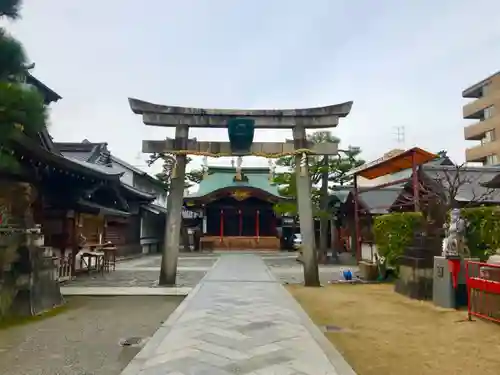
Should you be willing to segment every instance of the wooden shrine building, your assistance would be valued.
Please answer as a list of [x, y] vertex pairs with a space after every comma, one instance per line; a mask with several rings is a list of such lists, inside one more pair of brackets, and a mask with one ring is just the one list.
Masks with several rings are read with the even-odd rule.
[[252, 249], [257, 250], [279, 250], [280, 244], [277, 227], [279, 222], [272, 207], [283, 198], [278, 191], [278, 186], [271, 184], [269, 168], [243, 168], [239, 175], [233, 167], [210, 167], [200, 184], [197, 192], [184, 197], [184, 202], [186, 209], [197, 213], [201, 235], [200, 243], [202, 249], [214, 249], [221, 250], [225, 249], [238, 250]]

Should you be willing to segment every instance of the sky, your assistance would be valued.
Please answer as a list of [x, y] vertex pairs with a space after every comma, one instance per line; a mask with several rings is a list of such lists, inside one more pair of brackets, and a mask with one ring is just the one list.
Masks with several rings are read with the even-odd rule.
[[[354, 104], [351, 112], [332, 132], [341, 139], [341, 149], [351, 145], [361, 147], [365, 161], [376, 159], [391, 149], [418, 146], [433, 152], [445, 149], [456, 162], [463, 162], [465, 149], [474, 145], [463, 140], [463, 127], [471, 122], [461, 118], [462, 106], [468, 101], [461, 97], [462, 90], [499, 70], [500, 52], [500, 28], [495, 17], [500, 13], [500, 1], [496, 0], [308, 0], [105, 0], [68, 1], [54, 0], [25, 0], [21, 20], [6, 25], [9, 31], [23, 42], [31, 61], [37, 64], [32, 73], [64, 98], [52, 105], [49, 130], [55, 141], [81, 142], [84, 138], [94, 142], [107, 142], [111, 153], [135, 165], [144, 168], [147, 155], [141, 153], [142, 140], [172, 138], [174, 129], [145, 126], [140, 117], [131, 112], [126, 98], [132, 97], [160, 104], [194, 107], [225, 108], [299, 108], [329, 105], [352, 100]], [[190, 129], [190, 136], [209, 141], [227, 141], [225, 129]], [[254, 141], [281, 141], [291, 137], [291, 130], [258, 130]], [[256, 158], [245, 158], [243, 166], [267, 165], [267, 161]], [[230, 164], [227, 160], [210, 160], [211, 165]], [[404, 143], [397, 136], [397, 128], [404, 133]], [[192, 166], [201, 165], [198, 159]]]

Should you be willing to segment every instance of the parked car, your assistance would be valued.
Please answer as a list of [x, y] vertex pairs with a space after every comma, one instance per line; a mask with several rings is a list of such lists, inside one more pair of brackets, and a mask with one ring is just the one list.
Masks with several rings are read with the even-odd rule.
[[300, 233], [298, 233], [293, 235], [293, 245], [294, 249], [299, 250], [302, 244], [302, 237]]

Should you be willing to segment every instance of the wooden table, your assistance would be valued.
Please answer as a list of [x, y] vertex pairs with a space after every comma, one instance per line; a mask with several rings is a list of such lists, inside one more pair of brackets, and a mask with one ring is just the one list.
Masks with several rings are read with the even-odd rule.
[[90, 265], [91, 259], [95, 258], [99, 269], [103, 274], [104, 270], [109, 272], [111, 267], [113, 268], [113, 272], [116, 268], [116, 255], [117, 247], [110, 243], [87, 243], [83, 246], [91, 250], [82, 254], [82, 259], [87, 257], [88, 261], [88, 267], [90, 270]]
[[[100, 271], [102, 274], [104, 271], [104, 258], [105, 256], [103, 252], [91, 251], [86, 251], [81, 254], [80, 261], [80, 267], [83, 271], [86, 268], [87, 272], [89, 273], [93, 270]], [[92, 268], [92, 259], [95, 259], [95, 269]], [[87, 261], [84, 260], [87, 259]], [[84, 265], [86, 266], [85, 268]]]

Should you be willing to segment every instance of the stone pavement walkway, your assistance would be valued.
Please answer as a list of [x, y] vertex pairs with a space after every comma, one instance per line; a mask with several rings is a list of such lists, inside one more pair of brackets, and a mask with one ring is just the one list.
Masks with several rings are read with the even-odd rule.
[[262, 375], [266, 374], [289, 375], [355, 375], [355, 373], [309, 318], [294, 299], [274, 277], [259, 256], [248, 254], [235, 255], [222, 255], [215, 266], [152, 337], [143, 349], [129, 364], [121, 375], [188, 375], [192, 374], [219, 375], [235, 374]]

